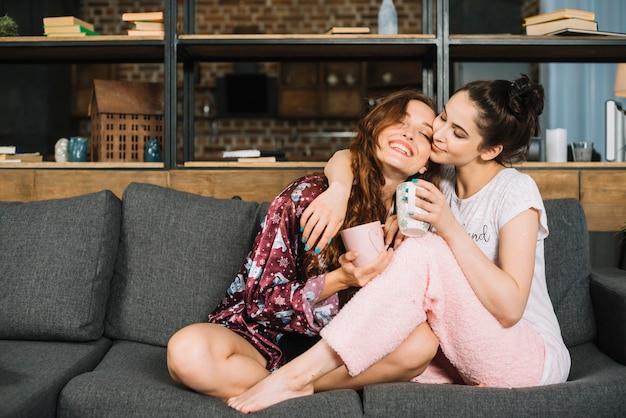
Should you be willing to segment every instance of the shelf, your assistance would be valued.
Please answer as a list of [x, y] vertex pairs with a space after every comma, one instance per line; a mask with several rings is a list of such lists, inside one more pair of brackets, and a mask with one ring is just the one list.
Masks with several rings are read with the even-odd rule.
[[245, 162], [243, 163], [235, 161], [189, 161], [184, 163], [184, 168], [217, 168], [221, 169], [225, 168], [248, 169], [268, 168], [275, 169], [290, 169], [299, 168], [318, 169], [323, 170], [327, 162], [296, 161], [274, 162], [261, 162], [257, 163], [253, 162]]
[[296, 59], [316, 61], [322, 59], [366, 60], [379, 59], [395, 60], [422, 57], [430, 53], [435, 55], [437, 42], [435, 35], [391, 35], [387, 36], [377, 35], [305, 35], [196, 35], [179, 35], [178, 48], [180, 58], [184, 60], [225, 61], [244, 61], [248, 60], [269, 61], [284, 61]]
[[50, 162], [33, 162], [11, 163], [0, 163], [0, 169], [164, 169], [164, 163], [128, 162]]
[[582, 169], [586, 170], [601, 169], [605, 170], [609, 169], [624, 170], [626, 169], [626, 163], [614, 162], [565, 162], [561, 163], [547, 162], [524, 162], [519, 164], [515, 164], [513, 168], [524, 169], [565, 169], [578, 170]]
[[561, 37], [553, 36], [498, 35], [450, 35], [448, 43], [450, 59], [456, 61], [515, 62], [619, 62], [626, 57], [626, 37], [612, 36], [586, 36], [582, 37], [566, 36]]
[[165, 45], [163, 37], [154, 36], [150, 37], [132, 37], [125, 35], [113, 35], [111, 36], [74, 37], [53, 38], [42, 36], [0, 37], [0, 63], [53, 63], [106, 62], [110, 63], [131, 62], [163, 62]]

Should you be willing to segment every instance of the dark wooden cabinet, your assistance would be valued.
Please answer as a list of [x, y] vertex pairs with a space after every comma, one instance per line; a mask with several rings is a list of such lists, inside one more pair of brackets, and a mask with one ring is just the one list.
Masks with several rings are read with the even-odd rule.
[[279, 85], [279, 117], [359, 117], [362, 113], [364, 108], [363, 101], [363, 64], [356, 62], [326, 62], [322, 63], [295, 62], [282, 64], [280, 68]]
[[279, 117], [323, 117], [358, 118], [381, 97], [391, 92], [405, 87], [422, 88], [422, 63], [417, 60], [399, 61], [331, 62], [314, 63], [306, 62], [290, 62], [281, 64], [279, 80]]

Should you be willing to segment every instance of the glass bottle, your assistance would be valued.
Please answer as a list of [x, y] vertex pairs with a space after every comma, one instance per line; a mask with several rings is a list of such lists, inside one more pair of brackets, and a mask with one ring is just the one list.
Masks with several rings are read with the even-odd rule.
[[394, 34], [398, 34], [397, 13], [395, 7], [392, 0], [383, 0], [379, 10], [378, 17], [378, 33], [387, 35]]

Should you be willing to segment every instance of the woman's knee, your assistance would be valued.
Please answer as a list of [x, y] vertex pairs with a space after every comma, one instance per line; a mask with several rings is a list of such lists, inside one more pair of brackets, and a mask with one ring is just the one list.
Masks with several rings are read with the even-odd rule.
[[439, 340], [433, 332], [427, 323], [423, 323], [415, 329], [397, 349], [394, 357], [399, 364], [405, 369], [407, 376], [414, 377], [422, 373], [431, 362], [437, 353], [439, 345]]
[[170, 374], [174, 380], [183, 383], [198, 370], [198, 365], [208, 360], [207, 355], [208, 351], [206, 333], [203, 326], [207, 324], [195, 324], [186, 327], [180, 330], [173, 335], [168, 342], [167, 349], [167, 366]]

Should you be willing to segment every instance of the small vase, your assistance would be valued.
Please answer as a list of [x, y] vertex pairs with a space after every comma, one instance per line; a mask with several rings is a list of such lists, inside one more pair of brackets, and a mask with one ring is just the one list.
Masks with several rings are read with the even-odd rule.
[[70, 139], [68, 147], [68, 156], [70, 162], [87, 162], [87, 142], [88, 138], [84, 137], [73, 136]]
[[160, 145], [158, 140], [153, 138], [148, 140], [145, 145], [144, 154], [144, 162], [163, 162], [162, 154]]

